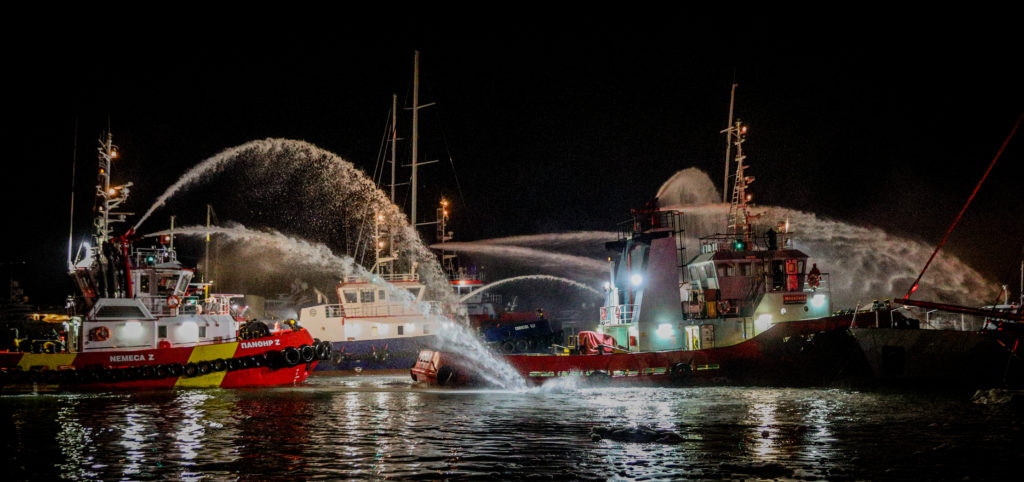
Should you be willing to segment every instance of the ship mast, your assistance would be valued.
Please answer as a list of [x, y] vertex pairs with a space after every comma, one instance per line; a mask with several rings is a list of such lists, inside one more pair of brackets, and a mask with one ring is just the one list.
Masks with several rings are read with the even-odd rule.
[[750, 197], [746, 192], [747, 186], [754, 181], [754, 177], [745, 175], [746, 166], [744, 164], [745, 157], [742, 148], [747, 132], [747, 126], [738, 120], [726, 132], [736, 147], [736, 172], [730, 207], [727, 230], [732, 235], [738, 239], [742, 237], [745, 242], [749, 243], [750, 232], [748, 202]]
[[112, 211], [125, 201], [129, 193], [129, 187], [134, 184], [130, 182], [123, 185], [112, 186], [110, 179], [112, 160], [118, 156], [117, 148], [112, 142], [112, 133], [108, 132], [105, 140], [101, 139], [98, 149], [99, 157], [99, 184], [97, 188], [97, 193], [100, 200], [99, 213], [94, 221], [96, 246], [100, 246], [104, 243], [110, 241], [112, 232], [111, 224], [117, 222], [124, 222], [130, 213], [117, 213]]
[[[728, 201], [728, 180], [730, 172], [730, 164], [732, 140], [731, 136], [727, 136], [726, 144], [725, 165], [722, 196], [723, 196], [722, 201], [724, 203]], [[733, 82], [731, 91], [729, 113], [727, 126], [729, 126], [723, 133], [727, 132], [733, 124], [735, 93], [736, 88], [738, 84], [734, 83]]]

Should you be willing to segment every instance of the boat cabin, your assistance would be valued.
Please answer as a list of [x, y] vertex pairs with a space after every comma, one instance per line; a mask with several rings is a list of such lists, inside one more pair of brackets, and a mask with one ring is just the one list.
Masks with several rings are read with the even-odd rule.
[[359, 277], [346, 277], [337, 285], [338, 304], [322, 304], [301, 308], [299, 315], [300, 322], [316, 337], [332, 341], [356, 341], [431, 335], [439, 331], [439, 317], [442, 313], [440, 303], [423, 301], [425, 286], [420, 282], [418, 274], [377, 274], [388, 286]]
[[681, 212], [673, 211], [646, 212], [641, 220], [634, 219], [629, 230], [621, 232], [619, 240], [607, 243], [606, 247], [619, 253], [617, 259], [609, 258], [609, 279], [605, 286], [605, 302], [601, 310], [598, 331], [615, 337], [617, 346], [629, 351], [696, 350], [733, 345], [753, 337], [778, 323], [824, 317], [832, 313], [826, 274], [808, 272], [808, 255], [788, 245], [788, 233], [780, 235], [771, 228], [742, 237], [719, 235], [701, 238], [697, 255], [687, 259]]

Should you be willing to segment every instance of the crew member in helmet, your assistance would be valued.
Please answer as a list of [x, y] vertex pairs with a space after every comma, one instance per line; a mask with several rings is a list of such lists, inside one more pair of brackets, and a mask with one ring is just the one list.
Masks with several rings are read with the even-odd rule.
[[809, 286], [814, 290], [819, 287], [821, 278], [821, 273], [815, 262], [812, 266], [812, 268], [808, 274], [807, 281]]

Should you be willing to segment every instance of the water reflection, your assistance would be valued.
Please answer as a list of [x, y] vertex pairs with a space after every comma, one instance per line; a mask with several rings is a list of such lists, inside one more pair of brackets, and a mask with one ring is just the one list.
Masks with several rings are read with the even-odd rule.
[[[139, 394], [0, 397], [5, 416], [0, 419], [5, 434], [0, 461], [11, 469], [10, 478], [172, 479], [287, 476], [291, 478], [502, 478], [761, 478], [755, 464], [774, 464], [784, 478], [962, 477], [983, 470], [974, 462], [983, 455], [985, 460], [1013, 460], [1013, 448], [1024, 445], [1021, 413], [974, 405], [959, 399], [830, 390], [750, 388], [639, 388], [532, 390], [511, 392], [491, 390], [467, 391], [424, 390], [395, 377], [316, 378], [306, 387], [253, 390], [187, 390]], [[676, 431], [684, 441], [674, 445], [590, 439], [593, 426], [630, 427], [639, 424]], [[929, 469], [934, 462], [947, 464], [947, 471]]]
[[749, 409], [748, 421], [753, 424], [746, 437], [750, 444], [750, 450], [756, 455], [756, 459], [760, 461], [774, 461], [780, 453], [775, 443], [779, 435], [779, 431], [777, 426], [776, 413], [778, 401], [778, 393], [773, 390], [753, 392], [749, 395], [752, 404]]

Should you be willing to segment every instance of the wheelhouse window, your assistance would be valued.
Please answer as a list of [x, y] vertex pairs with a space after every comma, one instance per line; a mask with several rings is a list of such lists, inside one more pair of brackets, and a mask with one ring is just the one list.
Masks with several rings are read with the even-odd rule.
[[416, 299], [418, 299], [421, 289], [421, 287], [408, 287], [410, 288], [406, 288], [411, 295]]
[[358, 303], [358, 292], [355, 290], [344, 290], [343, 295], [345, 303]]
[[749, 263], [739, 263], [739, 272], [740, 276], [744, 276], [749, 277], [751, 274], [751, 264]]
[[375, 300], [375, 291], [372, 289], [365, 289], [360, 291], [360, 303], [373, 303]]

